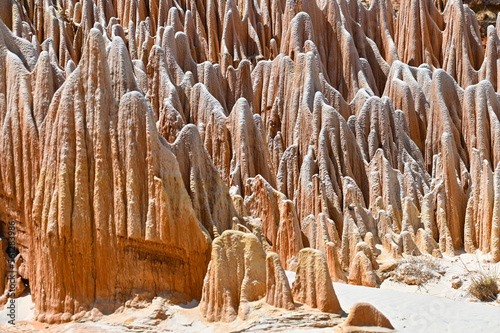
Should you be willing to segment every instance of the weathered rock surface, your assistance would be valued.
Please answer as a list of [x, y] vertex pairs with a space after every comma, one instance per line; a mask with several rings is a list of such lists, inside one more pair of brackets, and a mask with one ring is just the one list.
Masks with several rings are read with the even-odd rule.
[[328, 269], [325, 257], [321, 251], [307, 248], [300, 251], [296, 277], [292, 286], [292, 293], [295, 301], [306, 304], [314, 308], [317, 308], [323, 312], [336, 313], [342, 312], [339, 302], [335, 293]]
[[296, 309], [293, 300], [293, 299], [287, 277], [277, 254], [269, 251], [266, 258], [266, 302], [276, 307], [283, 308], [290, 310]]
[[245, 199], [245, 207], [247, 211], [251, 216], [259, 218], [262, 222], [262, 228], [263, 234], [271, 245], [273, 251], [277, 252], [284, 262], [284, 268], [290, 270], [295, 270], [297, 263], [297, 257], [299, 252], [303, 247], [301, 233], [294, 205], [283, 194], [273, 189], [270, 184], [259, 175], [247, 181], [245, 193], [250, 193]]
[[[281, 268], [298, 271], [302, 281], [293, 294], [305, 293], [304, 281], [321, 281], [316, 292], [329, 296], [327, 279], [375, 286], [378, 255], [381, 247], [394, 258], [406, 255], [453, 255], [459, 251], [490, 253], [493, 261], [500, 261], [500, 20], [481, 31], [475, 13], [459, 0], [410, 0], [400, 6], [400, 1], [371, 0], [368, 8], [358, 0], [264, 1], [34, 1], [1, 1], [0, 29], [0, 237], [8, 234], [8, 221], [16, 221], [16, 249], [23, 260], [17, 278], [29, 284], [39, 321], [55, 322], [78, 319], [93, 308], [107, 314], [141, 293], [146, 299], [165, 294], [175, 301], [200, 299], [205, 278], [217, 282], [214, 252], [210, 266], [210, 243], [230, 228], [255, 233], [259, 249], [274, 252], [259, 276], [259, 298], [267, 294], [270, 304], [291, 309]], [[225, 299], [209, 286], [203, 303], [210, 320], [231, 320], [250, 298], [235, 275], [222, 282], [231, 286], [231, 301]], [[338, 311], [330, 296], [320, 301], [313, 297], [306, 301], [329, 311]], [[318, 250], [311, 253], [299, 263], [303, 248]], [[0, 281], [6, 272], [0, 259]], [[230, 243], [218, 247], [232, 253]], [[308, 270], [320, 266], [317, 276]]]
[[350, 272], [348, 282], [350, 284], [366, 286], [371, 287], [375, 287], [379, 284], [379, 279], [376, 273], [368, 256], [362, 251], [358, 251], [354, 257], [353, 261], [349, 269]]
[[[203, 291], [199, 309], [208, 321], [220, 321], [229, 322], [235, 320], [238, 315], [243, 317], [249, 312], [248, 303], [263, 298], [266, 294], [266, 255], [256, 236], [250, 233], [228, 230], [223, 233], [213, 241], [211, 259], [203, 285]], [[279, 274], [277, 284], [275, 279], [275, 286], [277, 292], [284, 288], [281, 273], [275, 265], [274, 270]], [[277, 302], [276, 305], [287, 305]], [[286, 297], [281, 295], [277, 297]]]
[[345, 322], [341, 325], [343, 332], [370, 332], [374, 331], [377, 332], [377, 328], [395, 329], [394, 328], [388, 319], [378, 310], [372, 305], [368, 303], [355, 303], [351, 308], [348, 316]]

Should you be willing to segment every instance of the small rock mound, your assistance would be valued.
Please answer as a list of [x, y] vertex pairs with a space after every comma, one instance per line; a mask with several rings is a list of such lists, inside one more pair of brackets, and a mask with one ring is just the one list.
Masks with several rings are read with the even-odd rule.
[[248, 313], [249, 308], [247, 302], [255, 301], [264, 297], [266, 293], [266, 255], [260, 243], [255, 235], [233, 230], [227, 230], [214, 240], [212, 245], [211, 260], [204, 280], [200, 310], [204, 317], [211, 322], [216, 321], [231, 322], [239, 315], [243, 317]]
[[347, 332], [351, 333], [358, 332], [386, 332], [386, 329], [394, 329], [388, 318], [372, 305], [368, 303], [360, 302], [353, 305], [346, 320], [342, 326], [342, 332], [346, 333]]
[[342, 312], [339, 302], [335, 293], [324, 254], [321, 251], [309, 248], [304, 248], [299, 253], [299, 257], [298, 268], [296, 274], [296, 278], [292, 286], [292, 294], [295, 301], [307, 304], [324, 312], [334, 313], [338, 313]]

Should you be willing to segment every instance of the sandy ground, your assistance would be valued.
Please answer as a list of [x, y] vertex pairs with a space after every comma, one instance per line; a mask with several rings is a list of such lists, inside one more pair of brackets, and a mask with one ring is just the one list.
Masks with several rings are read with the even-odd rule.
[[389, 318], [394, 327], [400, 332], [462, 332], [466, 333], [475, 332], [500, 332], [500, 308], [485, 304], [458, 301], [437, 297], [388, 289], [369, 288], [335, 283], [334, 286], [342, 307], [347, 309], [356, 302], [362, 301], [371, 303]]
[[[396, 282], [386, 279], [379, 288], [371, 288], [334, 283], [334, 288], [344, 311], [348, 312], [351, 306], [357, 302], [369, 302], [387, 316], [397, 331], [404, 332], [462, 332], [466, 333], [475, 332], [500, 332], [500, 302], [479, 302], [470, 297], [466, 291], [470, 283], [470, 275], [468, 271], [486, 271], [490, 270], [496, 273], [500, 273], [500, 263], [495, 264], [489, 263], [489, 255], [475, 254], [464, 254], [454, 257], [445, 257], [437, 260], [445, 270], [440, 278], [429, 282], [422, 287]], [[463, 285], [458, 289], [453, 289], [451, 281], [457, 277], [463, 280]], [[295, 273], [286, 271], [290, 284], [295, 278]]]
[[[464, 253], [454, 257], [449, 257], [445, 255], [443, 259], [438, 260], [445, 270], [440, 279], [431, 281], [421, 287], [394, 282], [389, 279], [384, 281], [379, 288], [384, 289], [388, 289], [417, 294], [446, 298], [459, 301], [472, 302], [477, 301], [468, 295], [467, 290], [471, 282], [470, 272], [476, 271], [491, 272], [498, 277], [500, 277], [500, 262], [495, 264], [491, 263], [489, 255], [484, 255], [479, 252], [476, 254], [468, 254]], [[459, 289], [453, 289], [451, 281], [458, 278], [464, 283]], [[482, 303], [490, 306], [500, 306], [499, 299], [496, 302]]]
[[[29, 295], [22, 296], [14, 300], [16, 317], [15, 321], [24, 321], [32, 319], [34, 314], [34, 303], [32, 302], [31, 295], [27, 294]], [[4, 305], [0, 311], [0, 324], [3, 324], [7, 322], [12, 319], [8, 315], [10, 310]]]
[[[470, 281], [469, 271], [478, 270], [500, 272], [500, 264], [489, 263], [489, 257], [479, 253], [474, 255], [465, 254], [455, 257], [445, 257], [438, 260], [444, 269], [440, 277], [420, 287], [407, 285], [386, 279], [379, 288], [371, 288], [334, 283], [334, 288], [342, 307], [346, 313], [355, 302], [370, 302], [389, 318], [398, 332], [500, 332], [500, 301], [485, 303], [475, 301], [467, 295], [466, 290]], [[114, 314], [107, 316], [97, 315], [77, 322], [60, 325], [49, 325], [31, 321], [34, 312], [31, 296], [27, 295], [16, 300], [17, 319], [15, 327], [7, 323], [7, 309], [0, 310], [0, 331], [15, 332], [247, 332], [279, 331], [284, 332], [332, 332], [332, 327], [342, 322], [346, 318], [335, 315], [328, 315], [300, 304], [296, 311], [286, 311], [269, 306], [263, 300], [251, 303], [251, 314], [244, 320], [238, 319], [231, 323], [207, 323], [199, 313], [198, 302], [180, 305], [169, 305], [165, 300], [158, 298], [143, 308], [120, 308]], [[451, 281], [458, 278], [464, 282], [459, 289], [452, 289]], [[295, 278], [295, 272], [286, 272], [290, 285]]]

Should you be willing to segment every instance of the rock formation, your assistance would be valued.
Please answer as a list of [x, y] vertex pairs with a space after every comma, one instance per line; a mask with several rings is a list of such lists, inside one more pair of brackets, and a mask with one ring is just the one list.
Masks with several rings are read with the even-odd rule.
[[[203, 285], [203, 291], [199, 309], [208, 321], [233, 321], [239, 315], [243, 317], [248, 313], [248, 302], [259, 300], [266, 295], [266, 256], [256, 236], [250, 233], [244, 233], [240, 231], [227, 230], [213, 241], [211, 258]], [[280, 292], [283, 288], [283, 278], [278, 267], [274, 266], [275, 273], [268, 271], [280, 280], [274, 279], [275, 291]], [[277, 305], [284, 305], [275, 300]], [[284, 301], [286, 296], [281, 296]], [[272, 297], [270, 292], [267, 296]]]
[[334, 290], [329, 273], [325, 257], [321, 251], [307, 248], [300, 251], [296, 277], [292, 286], [292, 292], [294, 300], [325, 312], [336, 313], [342, 312], [340, 305]]
[[[376, 286], [377, 257], [381, 249], [393, 257], [481, 251], [500, 262], [500, 22], [481, 30], [474, 12], [459, 0], [408, 0], [403, 7], [396, 1], [371, 0], [369, 8], [357, 0], [267, 1], [99, 1], [1, 0], [0, 34], [0, 237], [8, 235], [8, 223], [15, 220], [16, 250], [23, 260], [17, 275], [29, 287], [36, 306], [36, 319], [51, 323], [80, 318], [93, 308], [108, 314], [139, 293], [150, 299], [161, 294], [177, 302], [200, 298], [209, 320], [231, 320], [246, 307], [245, 301], [266, 297], [270, 304], [290, 309], [293, 304], [287, 291], [282, 269], [297, 270], [296, 299], [327, 311], [339, 311], [327, 280]], [[217, 271], [226, 268], [219, 257], [228, 252], [244, 261], [247, 242], [260, 253], [259, 273], [234, 270], [234, 277], [219, 279]], [[217, 293], [215, 282], [230, 286], [230, 300]], [[259, 287], [250, 292], [241, 278], [248, 274]], [[328, 298], [320, 300], [305, 295], [309, 287]], [[246, 234], [224, 234], [230, 228]], [[6, 273], [0, 261], [0, 276]], [[320, 283], [313, 288], [303, 283]]]
[[378, 265], [374, 258], [371, 250], [365, 242], [359, 242], [356, 247], [357, 252], [355, 255], [349, 268], [349, 278], [348, 280], [349, 284], [360, 285], [371, 287], [376, 287], [379, 283], [377, 274], [375, 272], [378, 267]]
[[293, 299], [287, 277], [277, 254], [269, 251], [266, 258], [266, 302], [276, 307], [283, 308], [290, 310], [296, 309], [293, 300]]
[[259, 218], [262, 222], [262, 230], [264, 235], [271, 245], [273, 251], [277, 252], [284, 261], [284, 269], [294, 270], [297, 263], [297, 259], [298, 253], [303, 247], [300, 228], [294, 206], [292, 201], [288, 200], [285, 195], [276, 190], [259, 175], [253, 179], [248, 179], [246, 186], [245, 192], [252, 194], [245, 197], [245, 206], [246, 210], [251, 216]]
[[379, 328], [394, 329], [394, 328], [388, 319], [378, 310], [372, 305], [368, 303], [355, 303], [351, 308], [348, 316], [346, 320], [342, 325], [343, 332], [367, 332], [378, 331], [375, 329]]

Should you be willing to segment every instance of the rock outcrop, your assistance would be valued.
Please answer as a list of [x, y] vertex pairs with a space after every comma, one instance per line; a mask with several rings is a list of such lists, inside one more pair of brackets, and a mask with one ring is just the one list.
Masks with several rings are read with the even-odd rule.
[[245, 206], [246, 210], [251, 216], [259, 218], [262, 222], [262, 228], [263, 234], [270, 243], [273, 251], [277, 252], [284, 263], [284, 268], [290, 270], [295, 270], [297, 263], [297, 257], [299, 252], [303, 247], [300, 228], [294, 205], [286, 196], [272, 188], [271, 185], [259, 175], [253, 179], [248, 179], [245, 192], [250, 194], [245, 199]]
[[348, 316], [345, 322], [341, 325], [344, 332], [367, 332], [378, 331], [375, 329], [379, 328], [394, 329], [394, 328], [388, 319], [377, 309], [371, 304], [367, 303], [355, 303], [351, 308]]
[[[223, 233], [213, 241], [211, 258], [203, 285], [203, 290], [200, 305], [201, 312], [208, 321], [220, 321], [229, 322], [235, 320], [239, 316], [244, 317], [249, 311], [248, 303], [263, 298], [266, 294], [266, 255], [256, 236], [250, 233], [228, 230]], [[275, 291], [279, 293], [284, 287], [281, 273], [275, 265], [273, 276], [277, 276], [279, 280], [274, 279]], [[276, 295], [284, 300], [286, 296]], [[278, 305], [279, 301], [275, 299], [273, 301]], [[269, 297], [273, 297], [270, 292]]]
[[266, 302], [276, 307], [292, 310], [295, 308], [291, 291], [286, 274], [281, 264], [279, 257], [276, 253], [268, 252], [266, 259]]
[[[245, 310], [247, 301], [268, 296], [268, 303], [290, 309], [293, 304], [286, 290], [282, 269], [297, 270], [296, 300], [332, 312], [340, 310], [327, 280], [375, 286], [379, 249], [396, 258], [405, 255], [453, 255], [461, 251], [490, 253], [494, 262], [500, 261], [500, 22], [481, 31], [474, 12], [460, 1], [410, 0], [399, 6], [400, 1], [371, 1], [369, 8], [357, 0], [265, 1], [61, 1], [23, 1], [1, 0], [0, 27], [0, 237], [8, 235], [8, 223], [15, 220], [16, 252], [23, 260], [17, 276], [31, 290], [38, 320], [51, 323], [79, 319], [94, 308], [107, 314], [140, 293], [150, 298], [163, 294], [176, 302], [200, 298], [205, 283], [204, 312], [211, 320], [230, 320]], [[248, 241], [262, 256], [259, 266], [258, 291], [247, 291], [238, 269], [219, 282], [230, 287], [231, 301], [217, 293], [215, 271], [224, 265], [210, 247], [214, 238], [220, 253], [233, 253], [231, 242], [246, 244], [252, 232], [257, 240]], [[246, 235], [221, 237], [228, 229], [241, 230]], [[306, 293], [313, 290], [327, 298], [320, 300]], [[0, 262], [0, 280], [6, 274]], [[273, 251], [266, 264], [265, 252]]]
[[307, 248], [300, 251], [297, 271], [295, 279], [292, 286], [292, 293], [295, 301], [306, 304], [314, 308], [317, 308], [323, 312], [336, 313], [342, 312], [341, 308], [333, 287], [325, 257], [321, 251]]
[[375, 287], [379, 284], [379, 279], [376, 273], [368, 256], [362, 251], [358, 251], [354, 257], [353, 261], [349, 269], [350, 272], [348, 282], [350, 284], [366, 286], [371, 287]]

